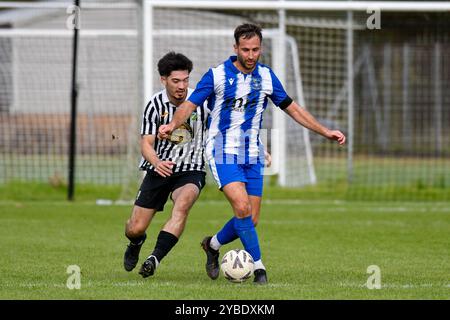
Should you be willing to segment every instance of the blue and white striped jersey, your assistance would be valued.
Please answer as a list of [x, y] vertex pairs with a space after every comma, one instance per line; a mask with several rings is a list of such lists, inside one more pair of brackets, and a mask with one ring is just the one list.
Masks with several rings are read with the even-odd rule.
[[239, 71], [233, 63], [238, 58], [232, 55], [228, 60], [216, 67], [209, 69], [197, 85], [196, 89], [188, 99], [197, 106], [203, 104], [206, 99], [209, 111], [208, 132], [206, 144], [206, 152], [208, 160], [213, 156], [217, 159], [218, 154], [228, 154], [237, 155], [242, 163], [251, 163], [262, 154], [262, 160], [264, 156], [263, 148], [259, 136], [263, 118], [263, 113], [268, 103], [269, 97], [276, 106], [285, 109], [292, 101], [285, 91], [277, 77], [269, 67], [258, 62], [255, 69], [251, 74], [245, 74]]

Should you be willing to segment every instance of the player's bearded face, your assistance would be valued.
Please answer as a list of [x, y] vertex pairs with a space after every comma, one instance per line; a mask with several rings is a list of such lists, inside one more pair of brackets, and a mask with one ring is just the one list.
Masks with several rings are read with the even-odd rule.
[[237, 59], [241, 67], [246, 71], [252, 71], [256, 66], [261, 54], [261, 42], [258, 36], [254, 36], [251, 38], [239, 38], [239, 44], [235, 44], [234, 48], [237, 56]]
[[186, 70], [182, 71], [172, 71], [168, 77], [162, 77], [161, 79], [163, 83], [166, 88], [168, 95], [171, 100], [182, 102], [186, 98], [189, 81], [189, 72]]

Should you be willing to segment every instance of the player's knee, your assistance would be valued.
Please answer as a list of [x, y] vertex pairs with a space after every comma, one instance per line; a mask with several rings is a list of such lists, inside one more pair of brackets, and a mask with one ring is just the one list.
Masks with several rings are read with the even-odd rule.
[[247, 201], [237, 201], [239, 202], [235, 202], [233, 206], [237, 216], [241, 217], [245, 217], [249, 215], [251, 211], [251, 207], [249, 202]]
[[127, 237], [132, 238], [136, 238], [141, 236], [142, 234], [143, 236], [143, 232], [140, 231], [140, 230], [132, 228], [128, 228], [130, 229], [127, 229], [126, 233]]
[[145, 232], [145, 227], [141, 224], [129, 220], [126, 226], [126, 235], [131, 238], [135, 238], [140, 236], [144, 234]]

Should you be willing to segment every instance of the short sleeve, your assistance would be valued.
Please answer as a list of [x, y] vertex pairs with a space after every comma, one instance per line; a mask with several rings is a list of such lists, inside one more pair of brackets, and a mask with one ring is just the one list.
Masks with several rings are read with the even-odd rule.
[[273, 91], [271, 95], [269, 96], [275, 105], [281, 108], [282, 109], [284, 109], [289, 106], [292, 102], [292, 100], [288, 95], [284, 89], [281, 83], [272, 70], [270, 70], [270, 74], [272, 79], [272, 85]]
[[212, 71], [211, 69], [206, 73], [204, 75], [197, 85], [194, 91], [189, 97], [187, 100], [198, 106], [202, 105], [214, 91], [214, 80]]
[[142, 123], [141, 126], [141, 135], [155, 135], [157, 134], [158, 124], [158, 112], [154, 104], [150, 101], [144, 110]]

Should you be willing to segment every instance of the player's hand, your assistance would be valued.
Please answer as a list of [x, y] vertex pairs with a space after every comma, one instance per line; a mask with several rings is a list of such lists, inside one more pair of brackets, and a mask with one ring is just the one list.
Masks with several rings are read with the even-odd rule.
[[340, 145], [344, 145], [346, 141], [346, 137], [345, 136], [341, 131], [337, 130], [330, 130], [328, 133], [327, 137], [328, 139], [337, 141], [339, 144]]
[[169, 138], [171, 134], [174, 130], [173, 126], [170, 123], [166, 125], [161, 125], [158, 130], [158, 138], [161, 139], [167, 139]]
[[272, 162], [272, 158], [270, 153], [266, 151], [264, 151], [265, 155], [265, 165], [266, 167], [270, 167]]
[[162, 161], [160, 160], [155, 166], [155, 172], [157, 172], [160, 176], [164, 177], [168, 177], [172, 175], [172, 169], [175, 164], [175, 162], [169, 161]]

